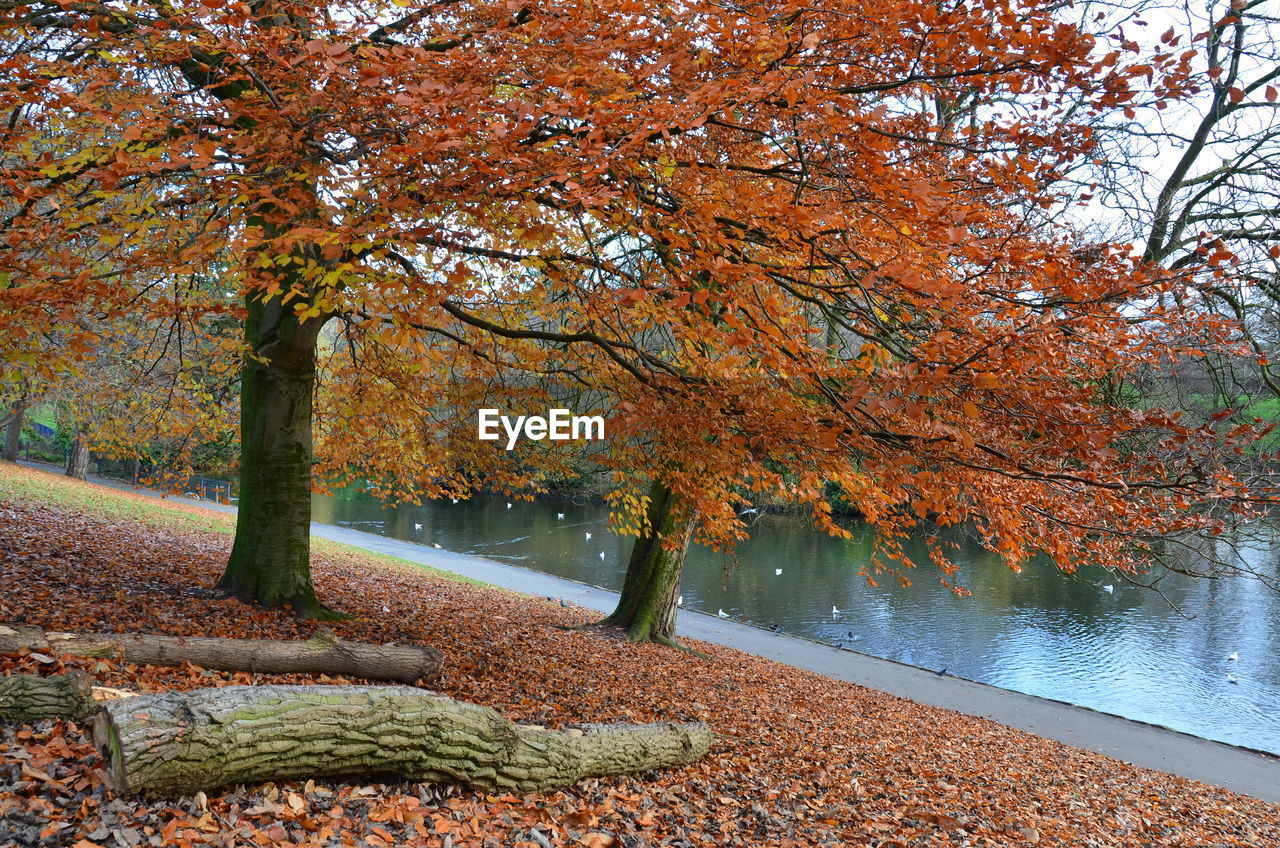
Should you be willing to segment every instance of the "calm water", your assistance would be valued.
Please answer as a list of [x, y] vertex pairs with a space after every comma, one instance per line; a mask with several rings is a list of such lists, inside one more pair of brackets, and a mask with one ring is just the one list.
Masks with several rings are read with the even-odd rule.
[[[1161, 725], [1228, 743], [1280, 753], [1280, 598], [1254, 580], [1196, 581], [1171, 574], [1160, 584], [1181, 615], [1155, 592], [1129, 586], [1102, 571], [1065, 579], [1050, 567], [1031, 565], [1017, 575], [975, 544], [961, 545], [961, 579], [974, 596], [960, 599], [941, 586], [932, 565], [915, 569], [910, 588], [888, 580], [873, 588], [855, 573], [871, 551], [868, 533], [847, 542], [814, 532], [797, 519], [763, 515], [733, 558], [701, 548], [691, 550], [682, 579], [684, 606], [750, 622], [958, 676]], [[314, 499], [315, 520], [501, 561], [615, 590], [620, 589], [631, 541], [611, 534], [604, 506], [553, 501], [526, 502], [487, 495], [456, 504], [447, 501], [388, 508], [368, 496], [349, 492]], [[1280, 535], [1272, 545], [1256, 545], [1245, 552], [1256, 569], [1278, 574]]]

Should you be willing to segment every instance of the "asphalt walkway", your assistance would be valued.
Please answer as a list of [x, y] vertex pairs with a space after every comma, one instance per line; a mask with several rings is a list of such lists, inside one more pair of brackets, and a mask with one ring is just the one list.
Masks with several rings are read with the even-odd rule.
[[[1280, 759], [1186, 734], [1066, 704], [949, 676], [941, 677], [931, 671], [682, 608], [677, 615], [678, 635], [721, 645], [919, 702], [979, 717], [1138, 765], [1223, 787], [1280, 804]], [[604, 613], [613, 611], [618, 595], [607, 590], [472, 555], [459, 554], [342, 527], [313, 523], [311, 532], [318, 537], [385, 554], [528, 594], [556, 598]], [[170, 496], [170, 500], [226, 512], [235, 512], [235, 508], [205, 501]], [[156, 496], [160, 494], [108, 479], [92, 478], [95, 483]]]

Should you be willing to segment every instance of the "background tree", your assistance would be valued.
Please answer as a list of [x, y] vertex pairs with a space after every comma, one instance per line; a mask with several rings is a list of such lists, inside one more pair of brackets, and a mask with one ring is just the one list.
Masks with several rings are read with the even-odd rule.
[[29, 392], [24, 380], [19, 377], [7, 382], [9, 390], [6, 394], [6, 400], [0, 403], [8, 403], [9, 407], [5, 415], [0, 416], [0, 430], [3, 441], [1, 459], [12, 462], [18, 461], [21, 444], [21, 433], [29, 403]]
[[1192, 281], [1194, 305], [1229, 316], [1237, 324], [1240, 348], [1185, 362], [1177, 373], [1158, 368], [1134, 388], [1155, 399], [1178, 406], [1206, 420], [1223, 408], [1233, 408], [1236, 422], [1273, 417], [1278, 389], [1271, 361], [1276, 339], [1280, 245], [1277, 200], [1280, 196], [1280, 29], [1273, 4], [1258, 0], [1227, 3], [1205, 2], [1153, 2], [1136, 5], [1087, 4], [1086, 10], [1121, 25], [1110, 46], [1130, 54], [1154, 45], [1177, 53], [1188, 69], [1188, 95], [1171, 103], [1158, 77], [1139, 78], [1121, 109], [1095, 120], [1096, 155], [1080, 163], [1093, 239], [1134, 242], [1144, 258]]

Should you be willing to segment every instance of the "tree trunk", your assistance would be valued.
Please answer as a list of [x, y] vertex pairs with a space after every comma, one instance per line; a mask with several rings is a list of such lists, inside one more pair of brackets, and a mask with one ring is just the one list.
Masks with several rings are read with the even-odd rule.
[[[675, 624], [680, 574], [692, 534], [693, 518], [666, 486], [657, 480], [651, 485], [647, 528], [634, 544], [617, 609], [602, 623], [626, 629], [629, 639], [640, 642], [651, 641], [678, 647], [675, 637]], [[664, 547], [663, 540], [676, 544], [673, 548]]]
[[12, 462], [18, 462], [21, 444], [21, 433], [26, 411], [26, 400], [17, 403], [11, 413], [4, 427], [3, 459]]
[[90, 456], [89, 444], [83, 433], [77, 432], [72, 442], [66, 468], [66, 476], [81, 480], [87, 479]]
[[687, 764], [706, 754], [713, 738], [706, 724], [596, 725], [562, 731], [515, 725], [491, 709], [410, 687], [321, 686], [233, 686], [222, 688], [139, 696], [105, 703], [95, 723], [94, 740], [108, 765], [115, 791], [165, 796], [188, 794], [229, 784], [327, 776], [393, 773], [410, 780], [465, 783], [492, 792], [541, 792], [569, 786], [584, 777], [623, 774]]
[[316, 343], [323, 319], [298, 320], [293, 303], [283, 305], [278, 297], [264, 301], [251, 294], [246, 303], [245, 335], [255, 354], [247, 358], [241, 372], [241, 445], [240, 496], [235, 538], [229, 562], [217, 587], [242, 600], [270, 607], [292, 607], [300, 617], [331, 618], [335, 615], [320, 604], [313, 589], [310, 568], [311, 479], [312, 469], [312, 407], [316, 365]]
[[143, 634], [84, 633], [78, 634], [46, 632], [36, 628], [0, 625], [0, 654], [28, 649], [91, 657], [115, 657], [131, 663], [160, 666], [180, 666], [187, 662], [204, 668], [272, 673], [335, 674], [370, 679], [412, 683], [422, 680], [433, 681], [439, 676], [443, 655], [436, 649], [411, 646], [384, 646], [344, 641], [325, 635], [302, 641], [232, 639], [170, 636]]
[[0, 678], [0, 720], [29, 723], [48, 718], [62, 717], [80, 721], [94, 714], [100, 706], [91, 695], [91, 679], [82, 672], [76, 671], [69, 674], [46, 677], [23, 674], [16, 674]]

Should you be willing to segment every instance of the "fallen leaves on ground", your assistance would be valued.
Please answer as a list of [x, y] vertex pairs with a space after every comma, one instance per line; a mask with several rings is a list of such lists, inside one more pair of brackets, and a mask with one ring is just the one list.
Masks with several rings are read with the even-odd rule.
[[[514, 720], [556, 727], [583, 721], [708, 720], [721, 736], [708, 757], [690, 768], [587, 781], [563, 792], [521, 797], [415, 783], [333, 779], [233, 787], [162, 801], [114, 797], [104, 789], [103, 766], [84, 727], [63, 721], [0, 725], [0, 846], [342, 846], [437, 846], [441, 848], [616, 848], [710, 846], [1073, 846], [1274, 846], [1280, 843], [1280, 808], [1238, 794], [1137, 767], [981, 720], [922, 705], [712, 645], [695, 644], [708, 658], [615, 640], [594, 630], [564, 630], [597, 617], [587, 611], [405, 569], [377, 568], [359, 553], [317, 555], [313, 568], [321, 598], [356, 617], [325, 626], [208, 595], [229, 550], [230, 537], [191, 529], [169, 529], [103, 513], [11, 500], [0, 504], [0, 619], [60, 630], [133, 630], [181, 635], [305, 638], [324, 626], [345, 639], [434, 645], [447, 653], [442, 692], [493, 707]], [[342, 678], [144, 667], [92, 659], [27, 655], [0, 656], [0, 673], [53, 674], [80, 667], [102, 685], [141, 692], [258, 682], [345, 682]], [[36, 473], [6, 467], [4, 475]]]

